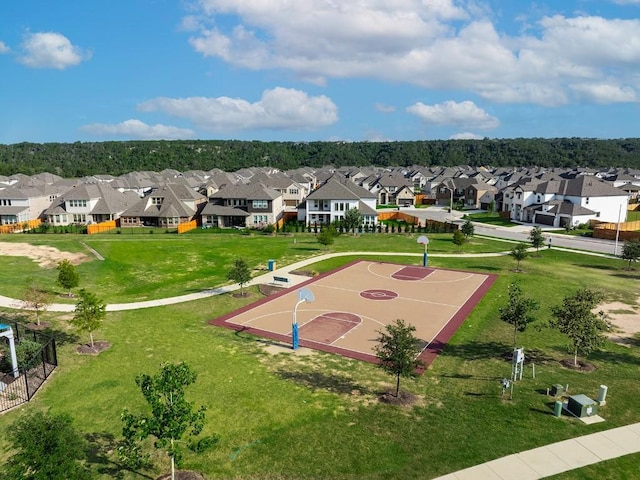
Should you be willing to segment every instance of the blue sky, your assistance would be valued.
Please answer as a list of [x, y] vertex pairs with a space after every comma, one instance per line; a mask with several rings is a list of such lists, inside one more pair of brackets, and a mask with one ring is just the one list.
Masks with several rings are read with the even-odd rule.
[[561, 137], [619, 138], [640, 136], [640, 0], [543, 0], [533, 3], [516, 0], [110, 0], [7, 0], [0, 2], [0, 144], [148, 139], [227, 139], [276, 141], [380, 141], [467, 138]]

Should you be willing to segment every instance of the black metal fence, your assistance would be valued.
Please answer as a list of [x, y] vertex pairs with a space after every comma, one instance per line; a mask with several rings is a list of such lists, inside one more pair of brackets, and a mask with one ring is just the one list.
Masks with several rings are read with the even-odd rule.
[[49, 335], [41, 332], [25, 330], [20, 324], [13, 324], [15, 346], [18, 348], [19, 343], [25, 340], [29, 340], [39, 344], [41, 348], [36, 360], [29, 363], [30, 368], [26, 370], [18, 365], [18, 375], [16, 378], [13, 373], [8, 343], [4, 349], [7, 353], [0, 363], [0, 413], [27, 402], [32, 398], [58, 365], [55, 339]]

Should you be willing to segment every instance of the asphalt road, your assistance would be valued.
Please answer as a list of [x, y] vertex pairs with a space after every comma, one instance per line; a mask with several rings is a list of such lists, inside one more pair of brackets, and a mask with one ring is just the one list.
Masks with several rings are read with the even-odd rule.
[[[592, 251], [597, 253], [615, 255], [616, 241], [571, 236], [560, 233], [553, 233], [559, 229], [550, 229], [546, 226], [541, 225], [547, 246], [551, 239], [551, 246], [580, 250]], [[534, 225], [528, 224], [510, 227], [498, 227], [474, 222], [474, 234], [515, 241], [521, 241], [529, 243], [529, 234]], [[433, 206], [425, 209], [401, 208], [400, 210], [424, 220], [428, 219], [458, 223], [462, 223], [463, 212], [456, 211], [449, 213], [447, 208]], [[618, 242], [617, 249], [618, 256], [621, 252], [622, 242]]]

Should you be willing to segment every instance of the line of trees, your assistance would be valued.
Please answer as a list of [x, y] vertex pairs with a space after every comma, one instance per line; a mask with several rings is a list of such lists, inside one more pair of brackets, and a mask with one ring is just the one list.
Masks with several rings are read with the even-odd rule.
[[451, 166], [464, 165], [479, 166], [489, 164], [496, 166], [599, 167], [614, 166], [640, 168], [640, 139], [607, 139], [563, 138], [547, 139], [539, 138], [485, 139], [479, 140], [452, 140], [377, 142], [278, 142], [203, 140], [92, 142], [58, 143], [23, 143], [0, 146], [0, 175], [12, 175], [18, 173], [30, 175], [42, 172], [49, 172], [65, 177], [78, 177], [95, 174], [119, 175], [133, 171], [151, 170], [156, 171], [171, 168], [183, 171], [194, 169], [208, 170], [215, 168], [229, 171], [258, 166], [276, 166], [283, 169], [294, 169], [302, 166], [321, 167], [326, 165], [343, 166], [390, 166], [431, 165]]

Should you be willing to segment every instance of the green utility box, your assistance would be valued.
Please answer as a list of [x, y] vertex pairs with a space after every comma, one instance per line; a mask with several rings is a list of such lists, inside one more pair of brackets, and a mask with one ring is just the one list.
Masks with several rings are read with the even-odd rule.
[[579, 417], [588, 417], [596, 415], [598, 412], [598, 403], [594, 400], [582, 394], [569, 397], [568, 404], [568, 410], [576, 416]]
[[553, 385], [552, 385], [550, 393], [555, 397], [561, 396], [565, 391], [565, 387], [563, 385], [559, 384], [555, 384]]

